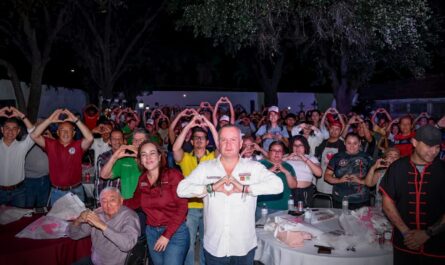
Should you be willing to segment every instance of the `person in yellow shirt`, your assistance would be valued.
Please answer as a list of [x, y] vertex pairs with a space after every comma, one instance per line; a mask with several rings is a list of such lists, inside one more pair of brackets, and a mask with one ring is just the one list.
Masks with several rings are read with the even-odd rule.
[[[199, 115], [195, 115], [191, 121], [183, 129], [177, 138], [173, 146], [173, 153], [175, 162], [179, 165], [185, 178], [189, 176], [193, 170], [197, 167], [200, 162], [215, 159], [218, 154], [218, 150], [209, 152], [206, 148], [209, 142], [206, 129], [210, 130], [217, 144], [218, 140], [218, 135], [215, 128], [212, 123], [203, 116]], [[188, 204], [187, 224], [190, 234], [190, 247], [186, 256], [185, 265], [195, 265], [194, 261], [195, 253], [194, 253], [196, 238], [199, 230], [200, 242], [200, 259], [199, 264], [204, 265], [205, 263], [203, 247], [204, 224], [203, 223], [203, 204], [202, 199], [196, 198], [190, 198]], [[182, 147], [187, 134], [192, 129], [192, 135], [191, 142], [194, 149], [190, 152], [185, 152]]]

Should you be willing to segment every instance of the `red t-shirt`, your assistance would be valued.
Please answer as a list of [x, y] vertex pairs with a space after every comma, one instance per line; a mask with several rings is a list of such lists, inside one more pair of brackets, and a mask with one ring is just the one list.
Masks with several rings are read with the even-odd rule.
[[61, 187], [72, 186], [77, 184], [81, 182], [82, 172], [82, 168], [81, 164], [84, 151], [81, 147], [82, 140], [74, 141], [65, 147], [57, 140], [51, 139], [45, 137], [45, 150], [48, 156], [50, 178], [52, 185]]
[[412, 154], [412, 147], [411, 140], [414, 136], [415, 138], [415, 132], [413, 132], [408, 135], [406, 135], [398, 134], [394, 136], [394, 147], [396, 147], [400, 152], [400, 156], [403, 157], [408, 156]]
[[181, 224], [185, 221], [188, 209], [188, 200], [183, 198], [179, 198], [176, 191], [179, 183], [183, 178], [183, 175], [176, 169], [164, 169], [161, 180], [161, 185], [152, 188], [145, 173], [140, 176], [138, 185], [132, 199], [126, 200], [124, 204], [129, 207], [135, 209], [141, 207], [146, 214], [146, 223], [151, 226], [166, 226], [166, 229], [163, 234], [169, 240]]

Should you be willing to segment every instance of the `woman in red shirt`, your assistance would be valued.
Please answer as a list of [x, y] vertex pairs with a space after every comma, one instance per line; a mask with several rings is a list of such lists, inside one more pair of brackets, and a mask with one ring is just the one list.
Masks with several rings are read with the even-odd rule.
[[153, 262], [156, 265], [182, 265], [189, 248], [190, 241], [189, 232], [185, 222], [188, 207], [187, 200], [177, 196], [176, 190], [179, 182], [183, 179], [183, 175], [176, 169], [168, 169], [161, 161], [161, 152], [158, 146], [148, 141], [144, 141], [139, 148], [137, 158], [143, 172], [139, 179], [139, 182], [130, 205], [134, 208], [141, 207], [146, 215], [146, 233], [149, 252]]

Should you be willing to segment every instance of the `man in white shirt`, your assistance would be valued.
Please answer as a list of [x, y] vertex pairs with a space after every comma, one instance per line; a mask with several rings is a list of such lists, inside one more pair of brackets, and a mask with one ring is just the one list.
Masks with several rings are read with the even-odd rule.
[[239, 154], [242, 144], [240, 129], [232, 125], [222, 127], [219, 133], [219, 141], [220, 155], [217, 159], [203, 162], [186, 178], [180, 182], [177, 191], [178, 195], [185, 198], [202, 197], [204, 204], [204, 247], [206, 263], [214, 265], [223, 264], [253, 264], [254, 252], [257, 245], [257, 240], [255, 230], [255, 215], [257, 195], [277, 194], [283, 192], [283, 183], [276, 175], [257, 162], [239, 158]]
[[[25, 207], [26, 199], [25, 195], [26, 191], [24, 183], [25, 173], [25, 169], [24, 167], [26, 155], [30, 148], [34, 145], [34, 141], [30, 137], [29, 133], [33, 130], [33, 126], [26, 116], [14, 107], [5, 107], [0, 110], [0, 117], [6, 118], [6, 120], [2, 126], [1, 130], [3, 137], [0, 143], [0, 205], [4, 204], [19, 207]], [[24, 123], [28, 131], [28, 134], [23, 141], [17, 141], [17, 138], [20, 133], [20, 128], [18, 119], [21, 119]]]
[[94, 134], [98, 134], [102, 137], [98, 138], [94, 138], [93, 143], [90, 148], [90, 149], [94, 150], [94, 159], [93, 164], [95, 168], [95, 173], [97, 170], [96, 166], [98, 158], [101, 154], [110, 150], [111, 150], [110, 141], [111, 133], [113, 129], [113, 125], [109, 122], [104, 122], [102, 123], [101, 123], [91, 131]]

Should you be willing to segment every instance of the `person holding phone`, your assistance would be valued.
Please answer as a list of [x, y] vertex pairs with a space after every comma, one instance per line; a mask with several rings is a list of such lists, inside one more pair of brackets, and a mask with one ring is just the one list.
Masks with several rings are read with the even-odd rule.
[[400, 158], [400, 151], [396, 148], [392, 147], [385, 150], [383, 158], [377, 159], [375, 163], [371, 166], [365, 179], [365, 183], [369, 188], [376, 186], [376, 193], [375, 206], [380, 208], [382, 205], [382, 195], [378, 192], [381, 180], [385, 173], [387, 169], [392, 163]]
[[144, 129], [137, 129], [134, 131], [132, 145], [123, 145], [115, 152], [113, 154], [109, 160], [101, 170], [101, 178], [106, 179], [113, 179], [121, 178], [121, 190], [122, 196], [125, 200], [132, 198], [138, 182], [138, 179], [141, 173], [136, 160], [139, 145], [146, 140], [148, 140], [148, 135]]

